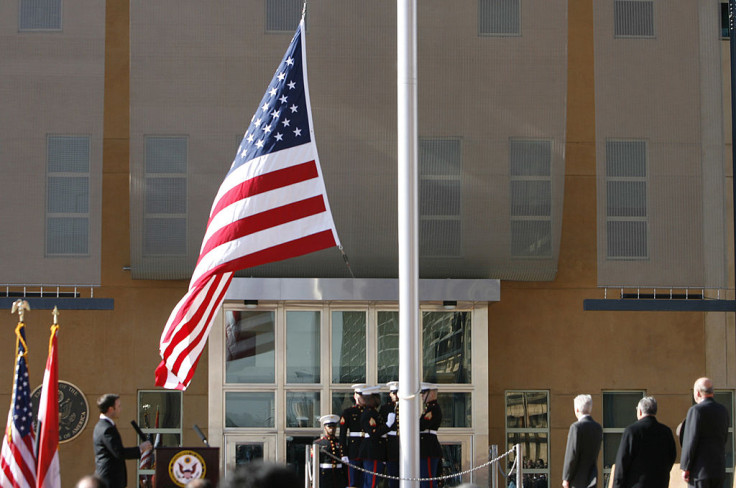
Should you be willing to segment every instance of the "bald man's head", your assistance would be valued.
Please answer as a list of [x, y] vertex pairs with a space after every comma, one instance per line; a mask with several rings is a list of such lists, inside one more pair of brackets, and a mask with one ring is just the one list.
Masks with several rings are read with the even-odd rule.
[[708, 397], [712, 397], [714, 393], [712, 380], [706, 377], [702, 377], [695, 381], [693, 388], [693, 397], [697, 404], [699, 403]]

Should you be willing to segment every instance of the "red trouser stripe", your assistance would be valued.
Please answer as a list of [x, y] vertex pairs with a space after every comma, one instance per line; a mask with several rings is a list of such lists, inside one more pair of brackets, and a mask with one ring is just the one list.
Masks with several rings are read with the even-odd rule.
[[[428, 478], [430, 478], [434, 477], [434, 475], [432, 471], [432, 463], [431, 465], [432, 458], [427, 458], [427, 468]], [[429, 487], [432, 488], [433, 486], [433, 482], [431, 479], [429, 482]]]
[[377, 477], [375, 474], [377, 471], [377, 465], [378, 461], [376, 460], [374, 460], [373, 473], [371, 476], [372, 476], [371, 488], [375, 488], [377, 479]]

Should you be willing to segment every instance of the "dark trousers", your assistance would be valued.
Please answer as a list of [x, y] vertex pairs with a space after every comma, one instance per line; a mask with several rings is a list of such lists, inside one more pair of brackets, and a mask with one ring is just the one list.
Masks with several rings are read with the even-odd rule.
[[[386, 474], [390, 476], [399, 477], [400, 465], [399, 461], [388, 461], [386, 464], [386, 470], [387, 470]], [[400, 484], [399, 480], [389, 479], [388, 484], [389, 488], [398, 488]]]
[[[420, 477], [424, 479], [425, 478], [431, 478], [437, 476], [439, 462], [441, 458], [420, 458]], [[420, 488], [436, 488], [439, 486], [437, 481], [420, 481]]]
[[367, 460], [363, 459], [363, 467], [367, 472], [362, 473], [363, 475], [363, 488], [376, 488], [380, 479], [379, 477], [372, 473], [378, 473], [383, 474], [385, 464], [383, 461], [373, 460]]
[[362, 475], [364, 474], [355, 467], [362, 467], [362, 461], [358, 459], [349, 459], [350, 467], [349, 465], [347, 470], [348, 480], [348, 486], [353, 487], [358, 487], [362, 486]]
[[713, 478], [709, 479], [691, 481], [688, 485], [697, 488], [723, 488], [724, 482], [724, 478]]

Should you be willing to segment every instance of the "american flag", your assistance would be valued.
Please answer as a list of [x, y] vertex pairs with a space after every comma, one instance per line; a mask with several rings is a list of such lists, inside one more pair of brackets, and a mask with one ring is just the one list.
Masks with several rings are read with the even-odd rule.
[[29, 378], [26, 360], [27, 348], [24, 322], [19, 322], [16, 328], [16, 364], [13, 389], [6, 430], [3, 439], [0, 462], [0, 487], [5, 488], [34, 488], [36, 484], [36, 457], [34, 451], [35, 437], [32, 424], [32, 413]]
[[58, 358], [57, 345], [58, 325], [54, 324], [51, 328], [51, 336], [48, 357], [42, 387], [42, 391], [39, 403], [38, 420], [38, 439], [37, 488], [61, 488], [59, 456], [59, 410], [58, 387]]
[[197, 264], [190, 282], [188, 292], [172, 311], [161, 338], [160, 353], [163, 360], [156, 371], [156, 384], [168, 388], [185, 389], [191, 381], [215, 315], [221, 305], [234, 273], [242, 269], [306, 254], [334, 246], [340, 246], [327, 198], [314, 137], [307, 79], [303, 18], [244, 136], [231, 167], [214, 200]]

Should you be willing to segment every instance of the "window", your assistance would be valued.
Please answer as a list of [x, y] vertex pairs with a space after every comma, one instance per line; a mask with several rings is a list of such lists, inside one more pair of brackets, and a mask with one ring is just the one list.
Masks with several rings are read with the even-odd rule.
[[621, 37], [654, 38], [654, 2], [651, 0], [614, 0], [614, 37]]
[[607, 258], [612, 259], [639, 259], [648, 257], [648, 223], [647, 200], [647, 146], [645, 141], [629, 140], [607, 140], [606, 145], [606, 206]]
[[645, 396], [645, 391], [610, 392], [603, 392], [603, 446], [602, 444], [604, 486], [608, 486], [612, 466], [615, 462], [622, 435], [627, 426], [637, 421], [636, 410], [639, 400]]
[[537, 257], [550, 257], [552, 253], [551, 236], [551, 210], [552, 206], [551, 187], [551, 174], [552, 142], [547, 140], [534, 140], [510, 139], [510, 168], [511, 220], [510, 224], [511, 236], [511, 256], [524, 258]]
[[225, 326], [225, 339], [226, 343], [225, 360], [225, 383], [275, 383], [275, 319], [273, 311], [234, 311], [227, 314]]
[[[549, 392], [545, 390], [529, 390], [525, 391], [506, 391], [505, 398], [507, 450], [520, 443], [522, 447], [524, 485], [539, 486], [548, 486], [549, 474], [549, 438], [550, 430], [549, 407]], [[514, 461], [513, 455], [508, 458], [508, 469], [512, 466]]]
[[726, 407], [729, 413], [729, 424], [728, 437], [726, 445], [726, 478], [724, 486], [732, 486], [733, 475], [734, 471], [734, 392], [730, 390], [716, 390], [714, 393], [714, 399]]
[[720, 6], [721, 32], [721, 38], [727, 39], [730, 37], [729, 32], [730, 19], [729, 12], [729, 6], [728, 2], [721, 2]]
[[470, 346], [471, 326], [471, 318], [469, 312], [424, 312], [423, 317], [423, 330], [422, 334], [423, 342], [423, 361], [424, 381], [432, 383], [449, 383], [459, 384], [471, 382], [471, 350]]
[[69, 255], [83, 256], [89, 254], [89, 215], [90, 201], [89, 192], [90, 170], [90, 138], [86, 136], [47, 136], [46, 236], [46, 254], [50, 256]]
[[332, 382], [349, 384], [366, 383], [366, 313], [362, 311], [332, 311]]
[[478, 0], [478, 8], [479, 34], [489, 36], [517, 36], [521, 35], [521, 15], [520, 0]]
[[399, 313], [396, 311], [380, 311], [377, 313], [378, 345], [377, 360], [378, 376], [378, 383], [384, 383], [397, 380], [399, 376]]
[[19, 5], [19, 31], [56, 31], [61, 30], [61, 0], [20, 0]]
[[299, 24], [301, 17], [303, 5], [303, 0], [266, 0], [266, 32], [294, 32]]
[[[151, 441], [155, 447], [176, 447], [182, 445], [182, 421], [183, 415], [181, 391], [152, 390], [138, 390], [138, 424], [143, 432], [149, 435]], [[142, 461], [138, 467], [138, 474], [141, 481], [147, 483], [139, 486], [150, 486], [151, 477], [155, 474], [155, 456], [151, 456], [149, 463]]]
[[461, 243], [461, 155], [459, 139], [419, 139], [419, 172], [420, 256], [459, 256]]
[[145, 170], [143, 252], [144, 256], [186, 255], [187, 209], [187, 138], [171, 136], [147, 136], [145, 140]]
[[320, 383], [320, 311], [286, 311], [286, 363], [287, 383]]

